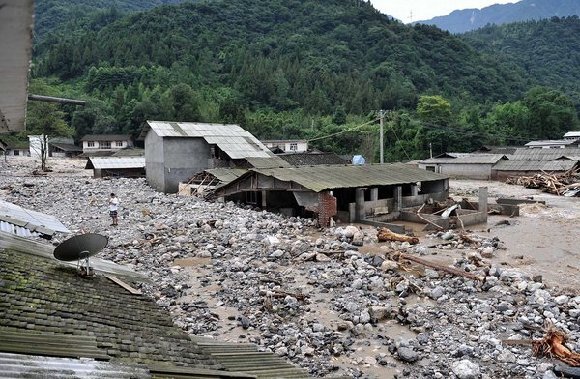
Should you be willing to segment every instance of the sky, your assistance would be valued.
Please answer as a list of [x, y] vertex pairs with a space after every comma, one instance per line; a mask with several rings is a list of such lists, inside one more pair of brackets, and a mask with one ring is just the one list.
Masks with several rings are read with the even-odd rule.
[[382, 12], [398, 19], [405, 23], [423, 20], [427, 20], [437, 16], [448, 15], [454, 10], [471, 9], [475, 8], [480, 9], [495, 4], [517, 3], [520, 0], [371, 0], [372, 5]]

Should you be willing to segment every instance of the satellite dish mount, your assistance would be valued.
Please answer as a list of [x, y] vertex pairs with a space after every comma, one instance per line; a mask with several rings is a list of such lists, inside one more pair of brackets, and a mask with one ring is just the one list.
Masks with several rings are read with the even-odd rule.
[[88, 233], [70, 238], [59, 245], [54, 250], [54, 257], [59, 260], [69, 262], [77, 260], [77, 271], [81, 277], [91, 277], [95, 275], [94, 269], [90, 265], [90, 257], [97, 254], [100, 251], [108, 244], [108, 237], [94, 233]]

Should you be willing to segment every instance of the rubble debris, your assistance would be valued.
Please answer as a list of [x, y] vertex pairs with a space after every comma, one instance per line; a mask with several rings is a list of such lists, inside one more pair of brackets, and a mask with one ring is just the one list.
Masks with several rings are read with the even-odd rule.
[[580, 192], [573, 191], [580, 186], [580, 169], [574, 169], [562, 174], [549, 174], [545, 172], [531, 176], [523, 176], [511, 177], [506, 180], [507, 184], [521, 185], [527, 188], [538, 189], [556, 195], [563, 195], [568, 192], [568, 196], [572, 196], [571, 193], [574, 192], [574, 196], [580, 194]]
[[409, 236], [392, 232], [389, 228], [381, 228], [378, 232], [377, 236], [380, 243], [381, 242], [393, 241], [402, 242], [407, 242], [412, 245], [419, 244], [419, 237]]

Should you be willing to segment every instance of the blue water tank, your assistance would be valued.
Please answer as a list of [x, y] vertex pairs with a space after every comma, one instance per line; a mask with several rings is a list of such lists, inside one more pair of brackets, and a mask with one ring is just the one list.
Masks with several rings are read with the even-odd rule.
[[363, 165], [365, 164], [365, 160], [363, 156], [361, 155], [354, 155], [352, 159], [352, 164], [355, 165]]

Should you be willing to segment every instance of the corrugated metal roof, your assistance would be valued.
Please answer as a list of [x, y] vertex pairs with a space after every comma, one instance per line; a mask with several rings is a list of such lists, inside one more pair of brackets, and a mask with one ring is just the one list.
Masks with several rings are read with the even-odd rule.
[[249, 170], [284, 181], [292, 181], [316, 192], [328, 189], [365, 187], [370, 186], [382, 186], [404, 184], [426, 181], [431, 181], [447, 179], [449, 177], [400, 163], [378, 165], [328, 165], [306, 166], [283, 168], [261, 169], [254, 168]]
[[88, 158], [87, 163], [84, 169], [116, 169], [139, 168], [145, 168], [146, 164], [145, 161], [145, 157], [141, 156], [129, 156], [125, 157], [94, 157]]
[[420, 161], [419, 163], [424, 164], [443, 164], [447, 163], [460, 164], [493, 164], [506, 157], [505, 155], [497, 154], [473, 154], [466, 156], [462, 156], [455, 158], [433, 158], [425, 160]]
[[92, 378], [117, 378], [121, 379], [144, 378], [152, 378], [149, 372], [146, 368], [135, 366], [105, 362], [100, 362], [90, 359], [74, 359], [4, 353], [0, 353], [0, 378]]
[[553, 171], [568, 171], [578, 164], [578, 161], [568, 160], [540, 161], [542, 160], [524, 160], [520, 161], [504, 160], [505, 161], [499, 161], [492, 169], [499, 171], [544, 171], [548, 172]]
[[516, 150], [516, 151], [513, 155], [508, 158], [511, 160], [555, 160], [559, 158], [565, 157], [572, 160], [580, 159], [580, 148], [573, 148], [567, 147], [569, 148], [538, 149], [522, 148]]
[[299, 166], [305, 165], [342, 164], [346, 164], [350, 162], [346, 161], [339, 156], [333, 153], [288, 153], [286, 154], [278, 154], [279, 157], [292, 165]]
[[[57, 232], [66, 233], [70, 233], [70, 230], [57, 219], [55, 217], [42, 213], [26, 209], [14, 204], [0, 200], [0, 220], [4, 222], [1, 225], [2, 231], [9, 232], [22, 236], [29, 236], [38, 233], [47, 235], [51, 235]], [[9, 228], [11, 224], [14, 228]]]
[[580, 131], [569, 131], [564, 134], [564, 138], [573, 138], [575, 137], [580, 138]]
[[0, 7], [0, 53], [0, 90], [0, 132], [15, 131], [25, 130], [25, 116], [27, 100], [28, 75], [32, 49], [33, 9], [34, 0], [4, 0]]
[[73, 152], [83, 152], [82, 148], [73, 144], [60, 143], [54, 142], [49, 142], [50, 147], [51, 146], [56, 147], [64, 151]]
[[208, 144], [215, 144], [232, 159], [241, 159], [251, 157], [259, 157], [266, 158], [271, 156], [270, 150], [250, 133], [237, 125], [231, 124], [214, 124], [202, 123], [151, 121], [147, 121], [147, 127], [142, 131], [141, 137], [150, 129], [154, 131], [159, 137], [191, 137], [204, 138]]
[[208, 169], [204, 171], [208, 173], [213, 175], [222, 183], [228, 183], [236, 179], [248, 171], [245, 169], [241, 169], [219, 168], [214, 169]]

